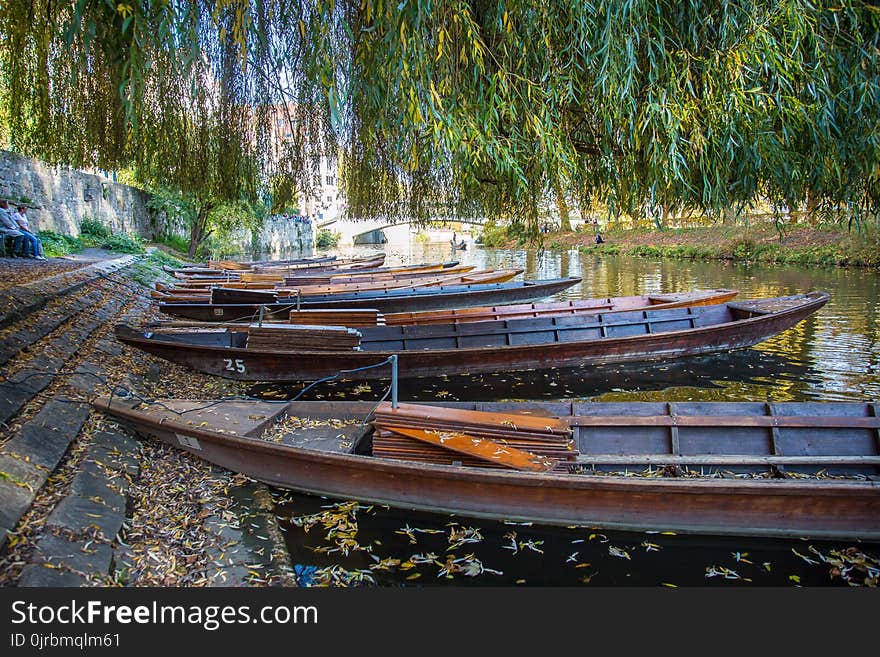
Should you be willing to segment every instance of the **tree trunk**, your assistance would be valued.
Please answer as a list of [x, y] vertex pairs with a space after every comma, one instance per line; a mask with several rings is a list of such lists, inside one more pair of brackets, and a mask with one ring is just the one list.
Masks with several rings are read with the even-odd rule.
[[571, 232], [572, 228], [570, 218], [569, 208], [561, 188], [557, 181], [554, 186], [554, 192], [555, 200], [560, 219], [560, 230], [563, 231]]
[[736, 222], [736, 213], [732, 207], [729, 206], [724, 208], [722, 216], [722, 225], [734, 225]]
[[215, 204], [211, 202], [200, 203], [198, 213], [190, 228], [190, 239], [188, 251], [188, 257], [194, 258], [199, 247], [211, 232], [207, 230], [208, 219], [211, 211]]
[[810, 189], [807, 194], [806, 211], [806, 217], [809, 224], [814, 227], [818, 225], [818, 213], [821, 200], [820, 196]]
[[665, 226], [664, 222], [666, 217], [667, 212], [665, 206], [660, 206], [659, 208], [649, 201], [646, 206], [646, 211], [650, 216], [656, 228], [661, 232], [665, 230]]

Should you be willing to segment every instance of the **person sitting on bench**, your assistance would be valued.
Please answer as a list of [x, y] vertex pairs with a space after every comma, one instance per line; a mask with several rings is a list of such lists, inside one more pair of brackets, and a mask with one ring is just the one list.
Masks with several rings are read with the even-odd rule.
[[4, 243], [7, 238], [12, 238], [12, 246], [10, 252], [10, 256], [15, 257], [17, 254], [22, 253], [25, 247], [24, 240], [24, 234], [18, 227], [17, 223], [13, 218], [8, 206], [8, 201], [5, 199], [0, 199], [0, 238]]
[[38, 236], [30, 230], [29, 223], [26, 214], [27, 207], [19, 205], [17, 214], [12, 215], [23, 235], [24, 240], [30, 243], [30, 247], [34, 258], [41, 260], [47, 260], [44, 256], [42, 244]]

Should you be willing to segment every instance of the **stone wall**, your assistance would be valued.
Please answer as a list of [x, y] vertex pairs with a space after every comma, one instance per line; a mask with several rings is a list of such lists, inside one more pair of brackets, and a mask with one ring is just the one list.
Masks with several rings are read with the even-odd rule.
[[104, 177], [63, 166], [55, 166], [0, 149], [0, 197], [9, 199], [11, 203], [21, 203], [29, 207], [28, 216], [31, 225], [38, 230], [52, 230], [59, 233], [78, 236], [80, 221], [86, 217], [94, 218], [111, 227], [114, 232], [136, 233], [148, 239], [152, 239], [155, 229], [145, 202], [150, 197], [147, 193]]
[[242, 254], [265, 257], [282, 257], [295, 254], [310, 252], [314, 247], [314, 237], [312, 224], [297, 222], [292, 218], [279, 215], [273, 215], [265, 218], [261, 233], [254, 239], [250, 230], [244, 228], [232, 231], [227, 237], [223, 245], [223, 253], [211, 254], [217, 258], [236, 256]]
[[262, 251], [269, 253], [289, 253], [297, 251], [310, 250], [314, 245], [313, 223], [296, 222], [292, 217], [286, 217], [279, 215], [272, 215], [265, 219], [260, 237], [260, 247]]
[[[147, 240], [152, 240], [162, 233], [164, 217], [154, 217], [147, 207], [148, 193], [101, 176], [63, 166], [55, 166], [0, 149], [0, 198], [8, 198], [11, 204], [23, 204], [28, 206], [28, 218], [34, 230], [53, 230], [57, 233], [78, 236], [80, 221], [89, 216], [108, 226], [115, 232], [134, 233]], [[311, 250], [314, 246], [313, 224], [304, 224], [282, 216], [270, 216], [265, 221], [257, 245], [253, 244], [250, 230], [235, 231], [228, 245], [230, 253], [250, 252], [255, 246], [263, 253], [280, 254]], [[178, 230], [181, 236], [188, 237], [185, 230]]]

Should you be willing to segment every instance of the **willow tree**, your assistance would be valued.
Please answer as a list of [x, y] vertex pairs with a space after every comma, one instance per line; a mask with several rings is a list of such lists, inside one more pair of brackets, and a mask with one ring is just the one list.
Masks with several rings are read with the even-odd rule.
[[[279, 94], [279, 71], [288, 69], [288, 62], [279, 59], [291, 46], [289, 39], [270, 48], [271, 29], [263, 29], [255, 41], [254, 16], [235, 3], [123, 3], [81, 0], [75, 3], [11, 2], [0, 5], [0, 68], [3, 78], [3, 132], [14, 150], [55, 163], [131, 171], [135, 181], [149, 188], [183, 194], [196, 207], [188, 223], [190, 256], [211, 232], [210, 222], [218, 207], [254, 202], [279, 174], [302, 189], [316, 182], [317, 162], [326, 133], [314, 128], [326, 124], [317, 84], [288, 83]], [[271, 109], [281, 101], [292, 105], [284, 114], [296, 126], [296, 138], [278, 158], [268, 156]], [[296, 80], [306, 79], [301, 70], [291, 69]]]
[[[423, 219], [450, 212], [513, 219], [536, 227], [539, 202], [572, 194], [581, 208], [601, 203], [614, 213], [662, 215], [676, 209], [735, 214], [760, 197], [790, 207], [807, 201], [858, 218], [877, 211], [880, 150], [880, 15], [874, 6], [852, 0], [740, 0], [610, 0], [602, 2], [549, 3], [544, 0], [227, 0], [187, 3], [145, 0], [138, 3], [81, 0], [72, 4], [13, 0], [0, 7], [2, 67], [9, 91], [9, 129], [14, 148], [48, 159], [105, 166], [141, 162], [147, 178], [174, 180], [217, 196], [234, 195], [270, 179], [289, 178], [297, 190], [314, 185], [319, 154], [340, 152], [341, 183], [353, 217], [405, 215]], [[279, 106], [292, 138], [282, 153], [269, 155], [269, 136], [278, 119]], [[200, 147], [217, 157], [192, 160]]]

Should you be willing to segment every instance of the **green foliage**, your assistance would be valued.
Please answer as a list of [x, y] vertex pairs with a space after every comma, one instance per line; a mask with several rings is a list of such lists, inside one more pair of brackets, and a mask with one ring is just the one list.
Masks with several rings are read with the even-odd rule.
[[178, 191], [160, 186], [153, 189], [147, 199], [146, 204], [152, 215], [154, 222], [163, 219], [163, 231], [157, 231], [159, 240], [176, 237], [178, 231], [189, 228], [196, 216], [197, 212], [193, 199]]
[[490, 221], [484, 226], [480, 235], [480, 241], [483, 245], [493, 247], [504, 246], [513, 241], [519, 246], [535, 240], [539, 234], [535, 225], [529, 226], [521, 222], [514, 222], [504, 225], [500, 225]]
[[37, 233], [44, 249], [44, 253], [46, 257], [57, 257], [67, 255], [81, 251], [84, 246], [80, 240], [68, 235], [62, 235], [50, 230], [41, 230]]
[[174, 267], [180, 267], [183, 263], [179, 260], [169, 255], [158, 249], [153, 249], [146, 258], [141, 259], [132, 265], [131, 270], [130, 278], [144, 286], [150, 287], [156, 279], [163, 278], [167, 276], [162, 268], [163, 264]]
[[759, 197], [790, 208], [806, 204], [832, 216], [845, 215], [857, 225], [880, 208], [880, 137], [880, 14], [874, 4], [855, 0], [610, 0], [606, 2], [312, 0], [112, 3], [106, 2], [40, 3], [12, 0], [0, 10], [0, 136], [9, 136], [16, 151], [55, 162], [118, 169], [130, 166], [140, 184], [173, 187], [194, 198], [198, 214], [191, 240], [193, 248], [209, 235], [201, 219], [218, 204], [255, 199], [266, 180], [285, 206], [295, 188], [308, 195], [315, 189], [319, 154], [339, 152], [340, 181], [354, 217], [406, 216], [424, 219], [453, 211], [468, 216], [515, 217], [535, 239], [540, 201], [564, 193], [586, 208], [602, 203], [612, 217], [622, 213], [660, 226], [666, 212], [693, 208], [714, 216], [738, 212]]
[[110, 228], [96, 219], [86, 216], [80, 221], [80, 236], [78, 241], [82, 246], [97, 247], [120, 253], [143, 253], [145, 249], [141, 240], [138, 236], [126, 233], [113, 233]]
[[112, 233], [111, 229], [106, 225], [102, 223], [98, 220], [89, 216], [84, 216], [80, 222], [80, 227], [79, 227], [81, 239], [85, 242], [91, 245], [98, 245], [104, 240], [111, 237]]
[[112, 252], [131, 254], [144, 253], [145, 249], [142, 241], [138, 236], [125, 233], [116, 233], [102, 241], [99, 246]]
[[612, 244], [604, 243], [600, 245], [592, 244], [594, 245], [583, 245], [578, 247], [578, 251], [582, 253], [610, 255], [620, 255], [623, 251], [621, 246], [617, 244]]
[[332, 231], [328, 229], [319, 229], [315, 238], [315, 244], [317, 248], [328, 248], [337, 246], [341, 238], [341, 234]]
[[178, 252], [183, 254], [187, 253], [188, 247], [188, 243], [187, 239], [178, 235], [167, 235], [156, 241], [165, 245]]
[[490, 247], [497, 247], [506, 244], [509, 238], [506, 226], [500, 226], [493, 223], [485, 225], [479, 237], [479, 242], [485, 246]]
[[151, 250], [147, 259], [146, 260], [152, 263], [157, 263], [159, 266], [166, 265], [170, 267], [179, 268], [184, 265], [184, 261], [169, 254], [160, 249], [156, 248]]

